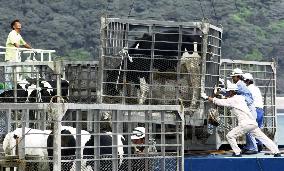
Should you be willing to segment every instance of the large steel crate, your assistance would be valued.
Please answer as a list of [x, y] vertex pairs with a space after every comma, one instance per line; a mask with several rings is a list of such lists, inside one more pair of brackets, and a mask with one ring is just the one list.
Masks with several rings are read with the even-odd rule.
[[[4, 104], [0, 104], [1, 113], [7, 116], [7, 124], [9, 135], [7, 140], [11, 143], [4, 150], [10, 153], [0, 157], [0, 167], [7, 167], [7, 163], [10, 163], [9, 167], [14, 167], [20, 170], [50, 170], [52, 166], [56, 170], [103, 170], [107, 171], [118, 170], [137, 170], [146, 171], [150, 170], [155, 171], [159, 170], [172, 171], [184, 171], [184, 117], [183, 110], [177, 105], [134, 105], [100, 104], [46, 103], [20, 104], [9, 103]], [[131, 141], [132, 132], [136, 126], [145, 128], [145, 139], [144, 144], [136, 145]], [[30, 120], [31, 111], [36, 111], [40, 114], [37, 120]], [[63, 135], [59, 130], [69, 130], [71, 134], [63, 134], [69, 139], [62, 139]], [[134, 149], [139, 147], [143, 147], [144, 151], [138, 152]], [[18, 145], [14, 145], [12, 142], [16, 141], [18, 136]], [[47, 151], [53, 149], [53, 156]], [[67, 147], [59, 145], [67, 142]], [[53, 142], [52, 146], [47, 145], [49, 141]], [[73, 136], [76, 142], [72, 144]], [[9, 159], [15, 159], [19, 162], [15, 162]], [[13, 106], [14, 110], [10, 110], [11, 106]], [[38, 140], [33, 143], [34, 139]]]
[[[244, 73], [252, 73], [254, 80], [254, 84], [259, 87], [263, 97], [264, 103], [264, 117], [263, 126], [264, 124], [263, 130], [266, 135], [271, 139], [275, 139], [277, 129], [276, 118], [276, 109], [275, 105], [276, 89], [276, 67], [274, 61], [270, 62], [264, 62], [250, 61], [238, 60], [222, 59], [221, 62], [220, 74], [220, 78], [232, 81], [230, 74], [234, 68], [238, 68], [242, 69]], [[220, 117], [220, 120], [223, 126], [217, 128], [217, 133], [220, 138], [220, 143], [223, 144], [227, 143], [225, 135], [231, 130], [226, 128], [231, 128], [236, 126], [236, 118], [230, 114], [229, 109], [221, 107], [218, 109]], [[246, 142], [244, 137], [240, 137], [237, 142], [241, 144]]]
[[203, 108], [210, 108], [210, 105], [204, 105], [200, 98], [200, 92], [212, 93], [213, 86], [218, 83], [221, 52], [222, 29], [212, 25], [206, 21], [198, 22], [180, 22], [126, 19], [110, 18], [102, 17], [101, 24], [101, 80], [100, 88], [101, 102], [106, 103], [139, 104], [149, 104], [153, 105], [160, 104], [178, 104], [178, 98], [183, 99], [187, 117], [187, 124], [202, 126], [207, 118]]
[[98, 61], [61, 61], [57, 60], [55, 61], [35, 61], [13, 62], [0, 62], [0, 102], [5, 103], [11, 102], [20, 103], [49, 102], [52, 96], [57, 95], [63, 96], [67, 102], [78, 103], [97, 103], [98, 63]]

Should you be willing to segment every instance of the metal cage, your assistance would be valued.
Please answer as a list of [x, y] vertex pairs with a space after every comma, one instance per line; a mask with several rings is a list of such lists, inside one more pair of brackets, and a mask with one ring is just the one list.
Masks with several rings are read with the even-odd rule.
[[[13, 132], [13, 137], [19, 136], [18, 145], [14, 146], [11, 143], [11, 150], [16, 150], [16, 155], [9, 155], [1, 158], [0, 162], [0, 166], [5, 167], [15, 167], [21, 170], [27, 169], [37, 171], [53, 168], [56, 170], [103, 170], [107, 171], [118, 170], [147, 170], [184, 171], [184, 117], [183, 110], [177, 105], [159, 105], [155, 106], [147, 105], [127, 105], [105, 104], [97, 104], [45, 103], [23, 104], [8, 103], [6, 104], [0, 104], [1, 112], [9, 116], [7, 121], [9, 128], [9, 132], [14, 131], [15, 128], [22, 127], [17, 132]], [[145, 128], [145, 140], [143, 144], [137, 145], [133, 144], [131, 139], [133, 129], [138, 126]], [[61, 143], [66, 143], [62, 137], [69, 135], [59, 131], [67, 128], [62, 126], [73, 126], [72, 129], [66, 129], [71, 131], [71, 136], [75, 138], [76, 143], [71, 146], [67, 146], [61, 147]], [[52, 146], [48, 146], [33, 144], [34, 137], [40, 137], [48, 141], [50, 135], [53, 135]], [[29, 118], [33, 111], [37, 111], [41, 114], [37, 120], [31, 120]], [[53, 149], [53, 155], [47, 156], [46, 151]], [[66, 153], [61, 150], [73, 150], [74, 154]], [[138, 152], [134, 150], [143, 147], [143, 152]], [[106, 135], [109, 141], [103, 141]], [[6, 162], [8, 158], [15, 160], [10, 160], [10, 163]], [[10, 110], [11, 106], [13, 106], [14, 110]], [[120, 152], [123, 148], [123, 153]], [[38, 141], [43, 140], [39, 138]]]
[[[21, 103], [32, 102], [49, 102], [52, 96], [57, 95], [64, 96], [66, 102], [75, 103], [97, 103], [98, 65], [99, 61], [26, 61], [22, 62], [0, 62], [0, 101], [5, 103], [10, 102]], [[34, 90], [39, 92], [38, 93], [30, 94], [27, 93]], [[46, 87], [45, 82], [51, 83]], [[42, 90], [48, 91], [43, 94]]]
[[[266, 135], [271, 139], [275, 139], [277, 127], [276, 120], [277, 122], [275, 102], [276, 92], [276, 67], [274, 61], [270, 62], [265, 62], [249, 61], [239, 60], [221, 59], [220, 77], [226, 80], [231, 80], [230, 74], [234, 68], [238, 68], [242, 69], [244, 73], [252, 73], [254, 80], [254, 84], [259, 87], [263, 97], [264, 103], [264, 117], [263, 126], [264, 124], [263, 130]], [[227, 108], [219, 108], [220, 120], [223, 124], [223, 126], [228, 127], [233, 127], [237, 125], [236, 120], [234, 116], [232, 116]], [[217, 129], [218, 136], [220, 137], [220, 144], [227, 144], [226, 137], [225, 137], [229, 130], [222, 127]], [[240, 137], [237, 142], [241, 144], [245, 142], [244, 137]]]
[[[160, 104], [178, 104], [178, 99], [183, 99], [188, 119], [186, 119], [187, 124], [202, 126], [207, 117], [204, 111], [204, 106], [203, 101], [200, 101], [200, 92], [212, 93], [213, 87], [218, 83], [219, 73], [219, 68], [221, 53], [222, 29], [212, 25], [206, 21], [198, 22], [177, 22], [165, 21], [143, 20], [123, 19], [102, 17], [101, 22], [101, 53], [100, 96], [100, 102], [105, 103], [138, 104], [149, 104], [153, 105]], [[205, 105], [205, 110], [209, 109], [209, 105]]]

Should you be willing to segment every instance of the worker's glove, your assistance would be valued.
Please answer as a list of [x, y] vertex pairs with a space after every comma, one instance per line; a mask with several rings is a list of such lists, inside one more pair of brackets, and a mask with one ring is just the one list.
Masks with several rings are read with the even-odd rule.
[[221, 88], [216, 86], [215, 85], [214, 92], [215, 95], [221, 94], [220, 93]]
[[207, 97], [206, 93], [201, 93], [201, 98], [205, 99], [203, 100], [208, 100], [208, 95]]

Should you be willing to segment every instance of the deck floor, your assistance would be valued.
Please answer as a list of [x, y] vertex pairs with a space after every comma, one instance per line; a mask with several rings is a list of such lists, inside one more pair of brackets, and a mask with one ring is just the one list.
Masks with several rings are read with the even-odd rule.
[[269, 151], [264, 151], [257, 154], [251, 155], [242, 155], [242, 157], [232, 157], [232, 151], [215, 151], [207, 152], [199, 153], [201, 152], [195, 153], [197, 152], [190, 153], [185, 155], [185, 171], [284, 171], [284, 149], [281, 149], [282, 157], [275, 157], [271, 154], [269, 154]]

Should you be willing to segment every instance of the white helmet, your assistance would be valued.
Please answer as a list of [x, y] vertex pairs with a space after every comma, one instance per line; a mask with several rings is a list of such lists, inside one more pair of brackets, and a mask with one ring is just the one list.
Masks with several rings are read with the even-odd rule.
[[239, 68], [235, 68], [234, 70], [233, 68], [232, 74], [229, 76], [233, 77], [231, 76], [236, 76], [243, 75], [243, 71]]
[[223, 78], [219, 78], [219, 84], [224, 85], [225, 84], [225, 80]]
[[226, 91], [233, 91], [231, 90], [237, 91], [238, 90], [238, 86], [236, 84], [230, 83], [232, 84], [228, 84], [227, 87]]
[[244, 80], [253, 80], [253, 78], [252, 74], [248, 73], [244, 73], [246, 74], [243, 74]]
[[131, 140], [133, 140], [140, 139], [145, 137], [145, 128], [143, 127], [136, 127], [133, 131], [131, 136]]

